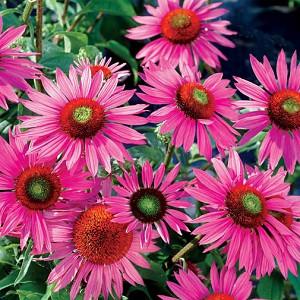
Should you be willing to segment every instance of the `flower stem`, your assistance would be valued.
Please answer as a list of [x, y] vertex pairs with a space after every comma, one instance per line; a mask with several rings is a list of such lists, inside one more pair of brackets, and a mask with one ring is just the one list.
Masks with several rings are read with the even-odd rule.
[[22, 16], [22, 18], [25, 24], [26, 23], [27, 23], [33, 9], [34, 5], [36, 1], [37, 0], [27, 0], [26, 3]]
[[208, 65], [206, 64], [204, 64], [204, 68], [205, 68], [209, 76], [210, 75], [211, 75], [215, 73], [214, 69]]
[[172, 262], [174, 263], [178, 262], [178, 260], [184, 256], [198, 245], [198, 243], [201, 237], [201, 235], [196, 235], [193, 240], [187, 244], [178, 252], [172, 257]]
[[87, 33], [91, 33], [97, 23], [101, 18], [103, 16], [103, 12], [99, 12], [99, 13], [93, 23], [88, 27], [87, 32]]
[[170, 165], [171, 158], [172, 158], [175, 147], [175, 146], [171, 144], [171, 140], [168, 145], [166, 156], [164, 162], [166, 168], [167, 170], [169, 163]]
[[64, 3], [64, 5], [62, 17], [62, 22], [64, 26], [66, 23], [66, 18], [68, 10], [68, 8], [70, 0], [65, 0]]
[[[43, 0], [37, 0], [37, 4], [36, 21], [36, 49], [37, 53], [36, 60], [37, 62], [41, 59], [43, 51], [42, 29], [43, 27]], [[35, 86], [38, 91], [42, 91], [42, 86], [40, 80], [35, 80]]]
[[[65, 30], [68, 32], [70, 32], [74, 30], [75, 28], [85, 16], [85, 15], [82, 14], [75, 18], [75, 19], [71, 25]], [[53, 39], [53, 43], [58, 44], [63, 38], [63, 37], [59, 35], [55, 35]]]
[[42, 50], [43, 52], [42, 45], [42, 36], [43, 18], [43, 0], [37, 0], [37, 6], [36, 25], [36, 49], [38, 53], [37, 57], [37, 61], [39, 61], [41, 59], [42, 55]]
[[85, 16], [86, 15], [82, 14], [78, 16], [67, 30], [69, 32], [73, 31], [75, 28]]

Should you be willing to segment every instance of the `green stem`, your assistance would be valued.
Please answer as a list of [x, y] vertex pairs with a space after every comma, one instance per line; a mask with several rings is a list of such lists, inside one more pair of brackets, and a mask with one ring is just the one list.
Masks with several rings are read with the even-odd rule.
[[66, 23], [66, 18], [68, 10], [68, 8], [70, 0], [65, 0], [64, 3], [64, 5], [62, 17], [62, 22], [64, 26]]
[[[43, 18], [43, 0], [37, 0], [37, 4], [36, 23], [36, 50], [38, 54], [37, 54], [36, 59], [37, 63], [41, 58], [43, 53], [43, 42], [42, 38]], [[40, 91], [42, 90], [42, 86], [40, 80], [35, 80], [35, 86], [38, 91]]]
[[37, 0], [27, 0], [26, 3], [22, 16], [22, 18], [25, 24], [26, 23], [27, 23], [33, 9], [34, 5], [36, 1]]
[[189, 252], [197, 246], [199, 241], [201, 237], [201, 235], [196, 235], [193, 240], [187, 244], [178, 252], [172, 257], [172, 262], [174, 263], [178, 262], [179, 259], [183, 257]]
[[204, 64], [204, 67], [209, 75], [211, 75], [215, 73], [214, 69], [208, 65], [206, 64]]
[[[74, 22], [70, 25], [71, 26], [67, 28], [66, 31], [69, 32], [73, 31], [75, 28], [85, 16], [86, 15], [83, 14], [79, 15], [79, 16], [75, 18]], [[58, 44], [63, 38], [63, 37], [59, 35], [55, 35], [53, 39], [53, 43]]]
[[215, 249], [216, 250], [212, 250], [211, 253], [217, 263], [220, 269], [221, 268], [224, 266], [224, 263], [221, 256], [219, 252]]
[[43, 19], [43, 0], [37, 0], [37, 6], [36, 25], [36, 49], [38, 53], [37, 57], [37, 61], [39, 61], [41, 59], [42, 55], [42, 50], [43, 52], [42, 45], [42, 37]]
[[174, 147], [171, 143], [171, 140], [168, 145], [166, 156], [164, 162], [166, 169], [167, 169], [169, 165], [174, 152], [175, 146]]
[[85, 16], [86, 15], [82, 14], [80, 15], [77, 17], [76, 17], [74, 21], [71, 25], [67, 30], [69, 32], [73, 31], [75, 28]]
[[103, 16], [103, 12], [99, 12], [99, 13], [93, 23], [88, 27], [87, 32], [87, 33], [91, 33], [97, 23], [101, 18]]

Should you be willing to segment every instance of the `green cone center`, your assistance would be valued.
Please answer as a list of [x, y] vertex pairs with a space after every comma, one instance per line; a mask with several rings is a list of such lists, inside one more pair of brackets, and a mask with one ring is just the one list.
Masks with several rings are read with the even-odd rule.
[[35, 178], [28, 182], [27, 187], [27, 192], [30, 198], [35, 201], [41, 201], [41, 202], [45, 201], [49, 198], [51, 191], [51, 185], [48, 180], [47, 180], [43, 178]]
[[283, 102], [282, 107], [287, 113], [292, 114], [298, 113], [300, 110], [300, 106], [299, 102], [292, 98], [288, 98], [290, 99], [287, 99]]
[[171, 20], [171, 26], [175, 29], [180, 29], [188, 27], [191, 23], [190, 17], [184, 14], [177, 14], [173, 16]]
[[262, 204], [260, 198], [256, 195], [252, 193], [247, 193], [243, 196], [242, 201], [244, 207], [249, 213], [254, 214], [259, 214], [262, 210]]
[[203, 91], [197, 88], [194, 88], [193, 93], [193, 99], [197, 101], [199, 104], [204, 105], [208, 104], [208, 97], [205, 91]]
[[160, 200], [156, 197], [152, 195], [144, 195], [138, 200], [137, 205], [137, 206], [141, 213], [142, 213], [147, 216], [151, 217], [155, 216], [160, 213], [161, 209], [161, 207]]
[[77, 108], [76, 108], [73, 113], [73, 117], [76, 122], [81, 123], [85, 123], [89, 121], [92, 117], [93, 109], [89, 107], [81, 106]]

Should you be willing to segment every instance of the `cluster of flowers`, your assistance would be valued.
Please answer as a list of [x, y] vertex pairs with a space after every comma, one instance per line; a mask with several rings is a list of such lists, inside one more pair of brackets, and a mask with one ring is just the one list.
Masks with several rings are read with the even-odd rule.
[[[191, 300], [206, 299], [248, 299], [251, 293], [250, 275], [255, 271], [257, 278], [269, 274], [277, 265], [285, 278], [289, 272], [297, 275], [297, 263], [300, 259], [300, 197], [288, 195], [290, 187], [284, 180], [287, 172], [292, 173], [300, 156], [300, 110], [300, 67], [295, 53], [291, 60], [289, 76], [284, 52], [279, 53], [276, 78], [267, 57], [261, 63], [255, 57], [250, 58], [253, 71], [264, 88], [237, 77], [235, 87], [250, 100], [232, 100], [236, 90], [228, 86], [230, 81], [222, 78], [222, 73], [216, 73], [202, 80], [197, 68], [200, 60], [214, 68], [220, 67], [219, 57], [226, 58], [213, 44], [234, 47], [233, 43], [223, 36], [235, 34], [227, 29], [228, 21], [213, 20], [226, 12], [219, 3], [207, 4], [205, 0], [185, 0], [181, 8], [178, 0], [158, 0], [158, 7], [145, 6], [150, 15], [133, 18], [142, 25], [129, 30], [128, 37], [134, 39], [145, 39], [158, 35], [159, 39], [150, 42], [138, 53], [137, 58], [144, 58], [144, 72], [139, 76], [145, 82], [137, 96], [145, 102], [162, 106], [145, 118], [141, 116], [149, 104], [124, 105], [135, 95], [135, 90], [125, 90], [119, 80], [130, 73], [105, 58], [94, 62], [85, 59], [70, 68], [68, 76], [57, 68], [55, 83], [43, 75], [38, 65], [27, 59], [33, 53], [24, 53], [18, 48], [11, 48], [12, 43], [24, 33], [25, 27], [11, 28], [3, 32], [1, 18], [0, 53], [0, 105], [7, 110], [6, 100], [21, 103], [34, 114], [20, 117], [22, 122], [9, 133], [9, 143], [0, 137], [0, 149], [2, 156], [0, 163], [0, 234], [19, 237], [22, 250], [30, 237], [33, 241], [33, 253], [37, 255], [50, 253], [45, 260], [60, 260], [49, 276], [48, 283], [55, 283], [55, 290], [62, 289], [72, 282], [70, 298], [75, 299], [83, 282], [85, 286], [85, 299], [98, 299], [99, 295], [121, 298], [124, 279], [132, 285], [143, 284], [143, 280], [134, 266], [151, 267], [142, 254], [159, 250], [154, 241], [159, 237], [166, 243], [170, 242], [169, 229], [180, 235], [182, 230], [188, 232], [187, 223], [200, 224], [191, 234], [201, 236], [199, 243], [206, 246], [205, 252], [221, 247], [227, 258], [225, 267], [219, 272], [214, 264], [210, 271], [211, 288], [207, 288], [193, 270], [181, 270], [174, 275], [178, 283], [167, 282], [175, 297], [161, 296], [164, 300], [175, 299]], [[212, 163], [218, 178], [200, 169], [193, 169], [196, 179], [190, 182], [176, 180], [180, 167], [179, 163], [169, 173], [163, 163], [155, 172], [148, 161], [143, 165], [139, 175], [133, 163], [129, 172], [125, 170], [124, 163], [133, 161], [124, 144], [145, 144], [145, 137], [129, 126], [149, 123], [162, 123], [159, 132], [172, 134], [171, 144], [188, 152], [196, 139], [200, 154]], [[265, 171], [244, 165], [233, 147], [237, 145], [239, 133], [236, 129], [248, 130], [238, 142], [242, 146], [263, 130], [267, 130], [259, 152], [259, 165], [269, 157], [269, 169]], [[203, 215], [193, 220], [183, 210], [192, 204], [185, 197], [193, 197], [202, 203]], [[122, 176], [113, 175], [118, 183], [112, 185], [111, 160], [116, 160], [124, 171]], [[24, 80], [38, 78], [42, 83], [44, 92], [35, 90]], [[97, 176], [99, 164], [110, 174], [106, 179]], [[273, 172], [282, 156], [287, 170], [281, 169]], [[29, 99], [20, 99], [14, 89], [25, 91]], [[212, 139], [221, 156], [213, 159]], [[235, 269], [236, 263], [243, 272], [238, 278]], [[221, 160], [229, 153], [227, 165]]]

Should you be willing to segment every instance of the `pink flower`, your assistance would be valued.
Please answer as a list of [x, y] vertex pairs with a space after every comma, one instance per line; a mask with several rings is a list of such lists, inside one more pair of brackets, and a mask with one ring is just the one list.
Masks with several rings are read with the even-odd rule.
[[0, 106], [5, 109], [9, 109], [6, 100], [16, 103], [18, 102], [18, 97], [13, 89], [19, 89], [25, 91], [31, 87], [24, 79], [29, 79], [38, 78], [36, 77], [42, 73], [38, 69], [40, 66], [29, 60], [24, 58], [36, 54], [32, 53], [21, 52], [20, 47], [13, 47], [12, 44], [23, 35], [26, 28], [26, 25], [15, 28], [11, 27], [4, 31], [2, 31], [3, 21], [0, 15], [0, 83], [1, 87], [0, 92]]
[[207, 288], [199, 277], [193, 272], [189, 270], [187, 271], [181, 270], [177, 273], [175, 273], [175, 277], [178, 283], [174, 283], [168, 280], [167, 284], [170, 289], [175, 296], [176, 297], [160, 296], [161, 299], [166, 300], [232, 300], [248, 300], [252, 290], [252, 285], [250, 279], [250, 274], [244, 273], [237, 277], [235, 270], [233, 268], [229, 269], [225, 267], [222, 269], [219, 276], [215, 263], [213, 264], [210, 272], [211, 288]]
[[182, 8], [177, 0], [159, 0], [157, 8], [147, 5], [145, 7], [150, 16], [137, 16], [133, 19], [141, 25], [128, 31], [127, 37], [136, 40], [143, 40], [157, 36], [160, 36], [146, 45], [136, 56], [139, 59], [144, 58], [143, 63], [151, 61], [156, 62], [164, 59], [169, 61], [176, 66], [184, 62], [190, 65], [194, 65], [198, 66], [200, 59], [213, 68], [220, 67], [219, 57], [226, 60], [226, 58], [220, 50], [213, 45], [216, 44], [227, 47], [235, 47], [231, 41], [223, 36], [237, 34], [225, 28], [231, 23], [223, 20], [213, 20], [227, 13], [227, 9], [218, 8], [223, 2], [218, 2], [211, 4], [207, 4], [205, 0], [184, 0]]
[[40, 253], [44, 250], [51, 251], [50, 239], [45, 217], [49, 212], [55, 209], [59, 209], [66, 202], [78, 203], [92, 196], [84, 191], [93, 187], [93, 182], [87, 181], [88, 173], [85, 173], [78, 169], [73, 169], [71, 174], [66, 168], [64, 164], [58, 165], [34, 154], [25, 154], [29, 147], [23, 144], [16, 138], [10, 134], [10, 145], [4, 139], [0, 138], [0, 150], [2, 157], [0, 164], [1, 168], [0, 181], [0, 230], [1, 236], [11, 235], [20, 237], [21, 250], [26, 244], [28, 239], [32, 237], [34, 244], [34, 252]]
[[172, 132], [172, 144], [178, 147], [183, 146], [185, 151], [189, 151], [196, 138], [200, 154], [205, 156], [208, 161], [212, 156], [212, 147], [210, 137], [215, 141], [217, 149], [224, 155], [224, 150], [235, 145], [237, 132], [223, 119], [236, 120], [237, 114], [231, 98], [235, 92], [233, 88], [228, 88], [229, 80], [222, 79], [223, 73], [217, 73], [208, 77], [203, 83], [201, 80], [201, 74], [195, 70], [185, 65], [181, 75], [164, 61], [159, 67], [151, 64], [149, 69], [144, 69], [145, 73], [141, 75], [144, 80], [150, 87], [142, 85], [140, 87], [144, 93], [136, 93], [140, 98], [148, 103], [159, 105], [163, 105], [163, 107], [153, 112], [148, 118], [149, 121], [156, 123], [163, 122], [160, 131], [163, 134]]
[[190, 207], [190, 202], [181, 199], [187, 194], [182, 190], [186, 183], [185, 181], [180, 181], [173, 183], [179, 171], [179, 164], [174, 167], [164, 178], [165, 172], [165, 165], [162, 163], [154, 175], [152, 167], [147, 160], [142, 168], [142, 184], [139, 184], [138, 175], [133, 166], [130, 173], [125, 172], [123, 177], [116, 176], [121, 186], [112, 186], [118, 196], [112, 196], [104, 199], [105, 204], [107, 204], [109, 211], [114, 214], [113, 222], [128, 223], [127, 230], [129, 232], [137, 229], [141, 229], [140, 241], [142, 246], [146, 245], [151, 241], [153, 228], [154, 224], [164, 242], [169, 243], [170, 239], [166, 223], [176, 232], [181, 235], [181, 230], [189, 231], [188, 227], [182, 221], [190, 221], [190, 217], [177, 209]]
[[66, 207], [65, 211], [52, 215], [49, 220], [50, 225], [49, 228], [52, 245], [53, 253], [47, 260], [52, 260], [61, 259], [61, 261], [51, 272], [48, 279], [48, 283], [55, 283], [55, 292], [64, 288], [73, 281], [70, 293], [70, 300], [75, 299], [80, 289], [81, 282], [86, 282], [85, 293], [84, 299], [97, 299], [101, 294], [106, 300], [110, 294], [115, 295], [120, 298], [123, 291], [123, 279], [132, 285], [143, 284], [143, 280], [135, 268], [133, 264], [143, 268], [150, 268], [150, 265], [141, 254], [148, 252], [153, 252], [159, 250], [152, 242], [147, 249], [141, 249], [139, 245], [137, 232], [125, 232], [126, 225], [112, 222], [112, 216], [106, 209], [104, 205], [93, 201], [87, 205], [86, 209], [75, 209]]
[[142, 104], [119, 107], [127, 102], [134, 94], [134, 90], [124, 90], [124, 86], [117, 86], [118, 80], [116, 75], [105, 81], [103, 79], [103, 72], [98, 72], [92, 77], [90, 67], [85, 68], [79, 82], [76, 70], [71, 66], [68, 78], [59, 68], [56, 72], [57, 85], [43, 76], [41, 80], [47, 95], [34, 90], [28, 93], [31, 101], [22, 101], [25, 106], [39, 116], [28, 116], [21, 126], [30, 129], [20, 135], [25, 139], [33, 141], [30, 148], [30, 152], [39, 152], [42, 156], [55, 157], [62, 153], [62, 161], [66, 161], [70, 169], [84, 153], [87, 166], [92, 175], [96, 175], [99, 162], [107, 172], [111, 172], [111, 157], [123, 163], [125, 159], [131, 159], [123, 144], [144, 144], [144, 136], [126, 125], [138, 125], [147, 123], [145, 119], [135, 115], [142, 112], [147, 105]]
[[111, 64], [110, 65], [112, 58], [106, 59], [106, 57], [101, 58], [100, 56], [97, 56], [92, 64], [88, 58], [84, 58], [80, 60], [76, 63], [77, 67], [77, 69], [81, 75], [87, 65], [91, 70], [92, 76], [94, 76], [97, 72], [102, 71], [104, 79], [106, 80], [110, 78], [114, 75], [116, 75], [120, 81], [121, 79], [130, 75], [130, 72], [127, 70], [120, 70], [126, 65], [125, 63], [121, 64], [117, 63]]
[[300, 201], [300, 197], [288, 197], [289, 184], [284, 183], [285, 172], [281, 169], [274, 175], [271, 170], [263, 171], [256, 169], [250, 173], [246, 174], [242, 163], [237, 153], [230, 150], [229, 160], [227, 168], [220, 159], [212, 159], [213, 166], [218, 176], [217, 180], [202, 170], [194, 169], [197, 181], [194, 187], [186, 188], [188, 193], [204, 204], [203, 209], [207, 212], [192, 222], [202, 224], [192, 232], [201, 235], [200, 245], [210, 245], [204, 252], [224, 246], [227, 254], [227, 267], [233, 267], [238, 260], [240, 269], [244, 267], [250, 273], [256, 269], [257, 278], [271, 273], [276, 266], [275, 259], [283, 276], [287, 278], [288, 270], [297, 275], [297, 264], [300, 260], [300, 225], [298, 221], [300, 204], [290, 202], [296, 198]]
[[295, 51], [292, 57], [290, 66], [289, 79], [285, 53], [282, 49], [278, 57], [276, 70], [277, 74], [277, 80], [271, 66], [269, 61], [265, 55], [262, 64], [254, 57], [250, 55], [250, 61], [254, 72], [258, 80], [264, 87], [260, 87], [246, 80], [236, 77], [236, 87], [245, 95], [249, 97], [252, 101], [237, 101], [237, 105], [242, 108], [247, 108], [249, 111], [241, 115], [235, 126], [237, 128], [249, 130], [243, 137], [239, 144], [244, 144], [263, 130], [268, 131], [261, 145], [258, 158], [260, 165], [269, 157], [270, 167], [274, 170], [282, 156], [288, 172], [293, 173], [295, 167], [296, 161], [300, 162], [300, 154], [299, 150], [300, 146], [300, 64], [297, 65], [297, 56]]

